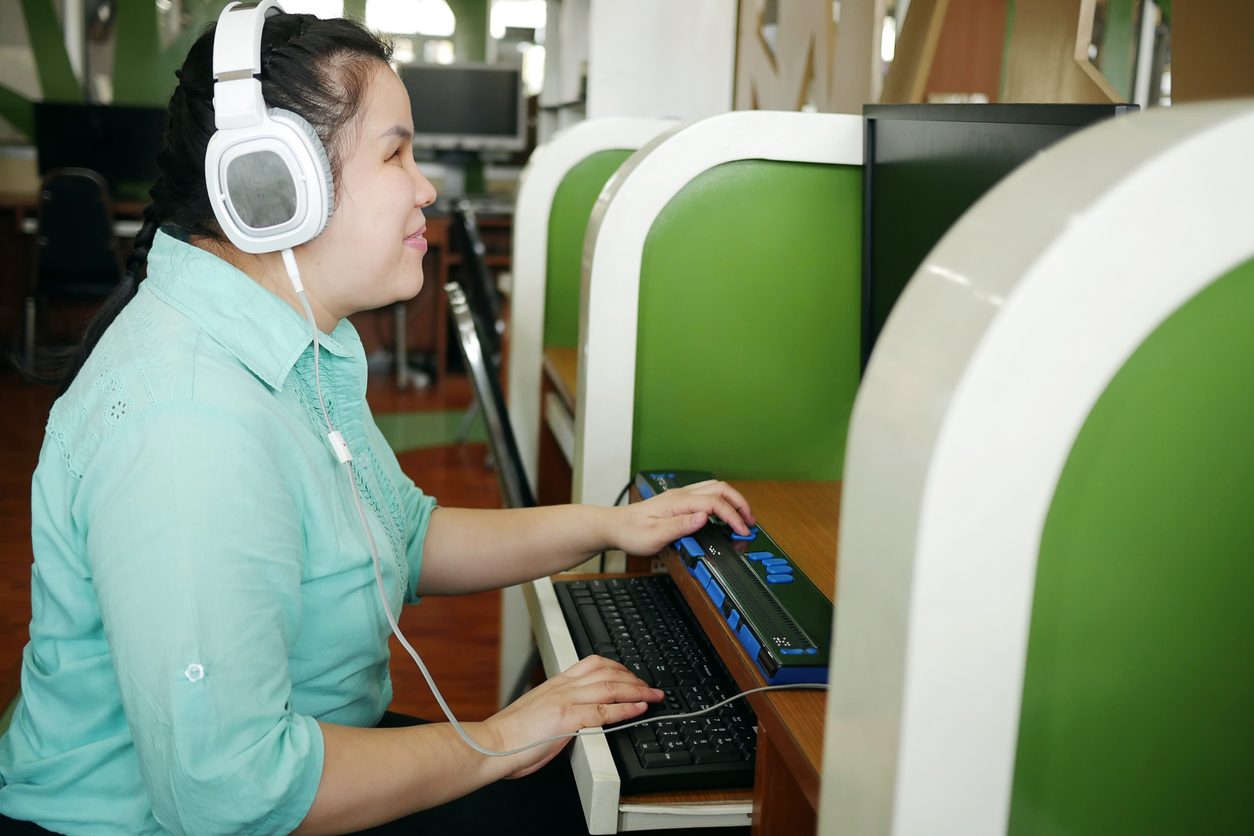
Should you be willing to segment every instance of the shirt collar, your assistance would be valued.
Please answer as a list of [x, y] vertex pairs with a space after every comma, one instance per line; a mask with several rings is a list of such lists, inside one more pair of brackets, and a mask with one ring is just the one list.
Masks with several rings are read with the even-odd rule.
[[[146, 279], [143, 284], [194, 321], [271, 388], [280, 389], [297, 360], [312, 343], [312, 333], [307, 321], [286, 302], [234, 267], [213, 254], [158, 230], [148, 255]], [[342, 319], [330, 334], [321, 334], [319, 341], [321, 347], [336, 356], [350, 358], [361, 354], [360, 339], [347, 319]]]

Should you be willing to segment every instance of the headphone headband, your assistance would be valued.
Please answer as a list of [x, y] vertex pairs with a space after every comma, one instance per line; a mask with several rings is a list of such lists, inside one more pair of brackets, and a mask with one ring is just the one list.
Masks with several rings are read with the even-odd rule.
[[333, 185], [329, 161], [314, 128], [294, 112], [267, 109], [260, 80], [262, 31], [267, 17], [284, 13], [277, 0], [244, 3], [234, 2], [225, 7], [219, 18], [213, 45], [215, 132], [206, 150], [205, 175], [210, 202], [223, 233], [240, 249], [250, 253], [273, 252], [297, 246], [314, 238], [325, 226], [333, 207]]
[[260, 0], [260, 2], [232, 2], [224, 9], [219, 18], [213, 46], [213, 58], [215, 125], [218, 129], [243, 127], [260, 123], [266, 109], [257, 75], [261, 73], [261, 39], [266, 17], [284, 12], [277, 0]]

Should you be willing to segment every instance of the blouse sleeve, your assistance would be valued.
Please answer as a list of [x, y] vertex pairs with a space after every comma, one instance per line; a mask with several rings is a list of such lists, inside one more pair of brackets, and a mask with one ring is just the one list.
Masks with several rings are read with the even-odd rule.
[[286, 833], [302, 822], [316, 795], [323, 766], [323, 740], [315, 719], [291, 711], [288, 659], [299, 626], [303, 543], [302, 518], [291, 490], [266, 446], [234, 416], [193, 403], [159, 405], [119, 431], [99, 450], [85, 475], [73, 510], [75, 522], [85, 528], [89, 564], [123, 704], [144, 781], [158, 822], [172, 833]]

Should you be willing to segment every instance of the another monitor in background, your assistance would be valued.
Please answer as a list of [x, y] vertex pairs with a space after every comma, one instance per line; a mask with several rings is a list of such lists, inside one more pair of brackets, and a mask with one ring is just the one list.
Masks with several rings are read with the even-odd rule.
[[409, 93], [415, 132], [414, 147], [439, 150], [492, 151], [513, 152], [523, 150], [526, 144], [526, 118], [521, 67], [477, 64], [415, 64], [400, 68], [400, 76]]
[[157, 158], [165, 131], [166, 109], [158, 107], [106, 105], [58, 102], [36, 102], [35, 107], [35, 138], [40, 176], [56, 168], [81, 167], [96, 171], [103, 177], [114, 200], [149, 201], [148, 191], [158, 174]]
[[938, 105], [869, 105], [865, 107], [865, 156], [863, 230], [862, 366], [865, 370], [873, 346], [902, 290], [937, 242], [973, 204], [1007, 174], [1045, 148], [1076, 131], [1107, 118], [1136, 110], [1136, 105], [972, 104]]

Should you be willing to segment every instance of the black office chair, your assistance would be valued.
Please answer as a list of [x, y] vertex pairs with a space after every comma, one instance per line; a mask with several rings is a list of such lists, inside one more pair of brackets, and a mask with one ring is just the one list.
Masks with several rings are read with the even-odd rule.
[[501, 387], [499, 363], [484, 347], [489, 341], [485, 335], [489, 330], [471, 308], [466, 294], [458, 282], [450, 282], [444, 286], [448, 295], [450, 315], [458, 340], [458, 346], [475, 394], [475, 402], [484, 416], [489, 444], [505, 506], [513, 508], [536, 506], [536, 502], [527, 479]]
[[38, 206], [38, 227], [30, 289], [25, 303], [24, 372], [36, 377], [36, 335], [41, 307], [52, 301], [95, 301], [104, 299], [117, 287], [122, 278], [122, 269], [113, 228], [112, 204], [105, 181], [94, 171], [82, 168], [63, 168], [50, 171], [43, 178]]

